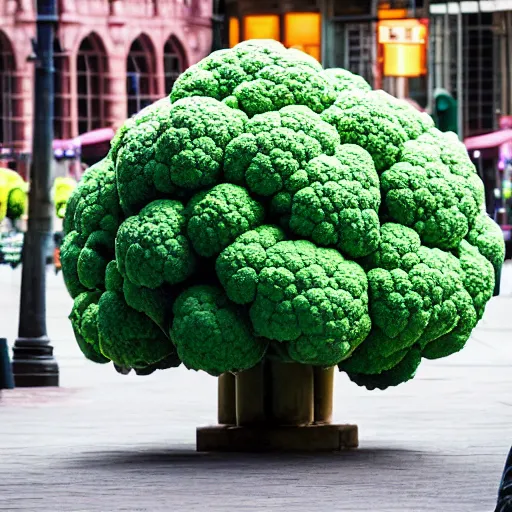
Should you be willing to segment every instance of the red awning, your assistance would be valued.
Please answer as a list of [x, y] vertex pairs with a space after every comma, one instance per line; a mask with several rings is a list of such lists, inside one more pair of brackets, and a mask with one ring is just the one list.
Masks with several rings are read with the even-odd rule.
[[466, 138], [464, 142], [468, 151], [483, 150], [488, 150], [498, 148], [502, 145], [508, 142], [512, 142], [512, 129], [506, 129], [473, 137]]

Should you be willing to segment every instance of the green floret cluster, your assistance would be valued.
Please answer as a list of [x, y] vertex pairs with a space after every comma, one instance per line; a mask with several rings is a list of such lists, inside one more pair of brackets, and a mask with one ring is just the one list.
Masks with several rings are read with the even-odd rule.
[[429, 116], [381, 91], [373, 91], [363, 79], [343, 69], [324, 70], [313, 58], [273, 41], [248, 41], [210, 55], [179, 76], [169, 96], [147, 107], [119, 128], [106, 159], [89, 169], [69, 199], [64, 223], [66, 235], [61, 251], [64, 279], [74, 302], [70, 318], [78, 344], [87, 358], [98, 363], [112, 362], [121, 374], [132, 370], [141, 375], [181, 365], [213, 375], [250, 369], [266, 358], [322, 367], [338, 366], [354, 382], [370, 389], [392, 387], [413, 378], [422, 358], [442, 358], [463, 349], [494, 291], [505, 253], [501, 229], [484, 213], [483, 185], [464, 148], [454, 135], [438, 132]]

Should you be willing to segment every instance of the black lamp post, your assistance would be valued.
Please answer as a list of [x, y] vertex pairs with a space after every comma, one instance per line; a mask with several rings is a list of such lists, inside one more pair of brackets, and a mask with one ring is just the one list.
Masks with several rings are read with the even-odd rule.
[[37, 0], [37, 41], [35, 45], [35, 104], [32, 161], [30, 173], [29, 211], [28, 228], [24, 238], [21, 293], [18, 337], [13, 348], [13, 370], [16, 387], [59, 386], [59, 371], [47, 333], [46, 324], [46, 261], [52, 227], [53, 210], [51, 198], [53, 151], [54, 64], [53, 55], [54, 31], [57, 20], [56, 0]]
[[211, 51], [213, 52], [222, 49], [226, 47], [225, 42], [225, 0], [214, 0], [213, 4], [212, 21], [212, 44]]

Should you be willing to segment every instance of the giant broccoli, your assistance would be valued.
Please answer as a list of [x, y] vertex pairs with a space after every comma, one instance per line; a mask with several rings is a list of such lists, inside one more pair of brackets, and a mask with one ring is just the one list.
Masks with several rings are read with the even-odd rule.
[[483, 185], [462, 144], [452, 135], [435, 130], [431, 118], [381, 91], [372, 91], [366, 81], [344, 70], [323, 70], [313, 58], [270, 41], [249, 41], [212, 54], [185, 72], [175, 83], [170, 97], [157, 101], [126, 122], [113, 139], [108, 157], [88, 171], [67, 203], [62, 260], [65, 281], [75, 302], [71, 318], [78, 342], [87, 357], [100, 363], [111, 359], [122, 374], [132, 368], [140, 375], [181, 364], [213, 374], [244, 371], [269, 358], [321, 367], [337, 366], [358, 384], [372, 389], [398, 385], [413, 377], [422, 359], [444, 357], [462, 349], [491, 297], [504, 255], [502, 234], [494, 222], [483, 214]]

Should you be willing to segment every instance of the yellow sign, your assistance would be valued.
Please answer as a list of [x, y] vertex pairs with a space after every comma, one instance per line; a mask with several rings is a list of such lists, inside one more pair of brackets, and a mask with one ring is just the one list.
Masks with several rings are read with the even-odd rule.
[[418, 19], [404, 19], [400, 20], [383, 20], [378, 23], [378, 41], [383, 47], [383, 72], [384, 76], [406, 77], [416, 77], [426, 74], [426, 56], [427, 26]]

